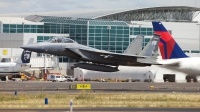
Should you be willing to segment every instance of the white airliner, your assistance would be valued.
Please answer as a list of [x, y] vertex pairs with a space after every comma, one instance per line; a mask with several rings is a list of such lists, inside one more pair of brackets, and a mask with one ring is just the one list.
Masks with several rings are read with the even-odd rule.
[[[30, 61], [31, 55], [31, 51], [25, 50], [24, 50], [21, 55], [21, 57], [20, 57], [14, 62], [10, 62], [0, 63], [0, 73], [1, 77], [3, 75], [9, 75], [16, 74], [20, 72], [22, 72], [26, 70], [31, 67]], [[28, 44], [33, 43], [33, 38], [31, 38], [28, 43]]]
[[200, 75], [200, 58], [198, 57], [191, 57], [187, 56], [175, 41], [168, 31], [166, 29], [162, 24], [161, 22], [152, 22], [154, 30], [154, 33], [162, 35], [160, 37], [159, 47], [162, 57], [163, 60], [157, 60], [157, 62], [163, 66], [160, 67], [162, 67], [178, 71], [178, 72], [182, 72], [192, 76], [195, 76]]

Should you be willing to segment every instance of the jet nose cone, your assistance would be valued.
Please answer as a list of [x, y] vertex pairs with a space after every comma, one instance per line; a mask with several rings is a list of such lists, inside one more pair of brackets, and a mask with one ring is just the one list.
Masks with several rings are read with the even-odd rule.
[[33, 51], [41, 50], [41, 48], [39, 44], [27, 44], [29, 45], [24, 45], [19, 48], [21, 48], [26, 50]]

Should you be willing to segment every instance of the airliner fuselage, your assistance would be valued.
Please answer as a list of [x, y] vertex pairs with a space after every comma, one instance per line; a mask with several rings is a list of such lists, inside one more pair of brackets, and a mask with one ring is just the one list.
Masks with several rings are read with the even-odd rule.
[[24, 71], [29, 68], [31, 67], [29, 66], [27, 66], [16, 63], [10, 62], [12, 63], [0, 63], [0, 74], [2, 75], [6, 75], [10, 74], [11, 75], [15, 73], [18, 73]]
[[157, 62], [163, 65], [160, 66], [162, 67], [174, 70], [185, 73], [189, 75], [196, 76], [200, 75], [200, 58], [198, 57], [190, 57], [186, 58], [181, 58], [175, 59], [159, 60]]

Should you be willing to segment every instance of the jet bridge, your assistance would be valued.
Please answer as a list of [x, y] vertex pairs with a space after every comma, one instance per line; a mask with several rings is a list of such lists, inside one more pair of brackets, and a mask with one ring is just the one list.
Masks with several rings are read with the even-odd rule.
[[[43, 57], [34, 57], [36, 58], [31, 58], [30, 62], [31, 64], [31, 68], [44, 68], [46, 66], [48, 68], [57, 68], [58, 66], [58, 62], [59, 64], [57, 57], [47, 57], [46, 59]], [[19, 58], [9, 58], [11, 59], [5, 58], [0, 59], [3, 61], [1, 62], [13, 62]], [[8, 60], [10, 61], [7, 61]]]
[[31, 66], [33, 68], [44, 68], [46, 66], [48, 68], [57, 68], [58, 66], [58, 62], [56, 57], [54, 57], [46, 58], [46, 61], [44, 57], [38, 57], [36, 58], [31, 58], [31, 62], [30, 60]]
[[[45, 70], [46, 68], [46, 71], [53, 70], [51, 69], [59, 68], [59, 63], [57, 57], [53, 56], [49, 57], [45, 57], [47, 58], [41, 57], [39, 57], [31, 58], [30, 62], [31, 66], [31, 68], [27, 70], [26, 75], [31, 76], [31, 75], [35, 76], [39, 78], [40, 77], [42, 77], [45, 72]], [[10, 60], [15, 61], [17, 58], [13, 59]]]

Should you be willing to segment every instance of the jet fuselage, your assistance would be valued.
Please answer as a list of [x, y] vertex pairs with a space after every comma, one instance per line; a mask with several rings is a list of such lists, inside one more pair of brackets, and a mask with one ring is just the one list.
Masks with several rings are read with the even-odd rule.
[[[97, 53], [90, 53], [83, 51], [86, 50], [97, 51], [101, 52], [103, 50], [100, 50], [86, 46], [75, 43], [53, 43], [43, 42], [41, 43], [37, 43], [29, 45], [23, 47], [21, 48], [26, 48], [24, 49], [39, 53], [45, 53], [60, 56], [66, 56], [75, 59], [85, 61], [89, 61], [95, 63], [102, 64], [106, 64], [115, 66], [120, 65], [125, 65], [129, 66], [138, 65], [136, 64], [143, 66], [141, 63], [136, 63], [136, 58], [130, 58], [128, 62], [127, 60], [129, 59], [119, 59], [118, 57], [114, 58], [109, 58], [109, 55], [101, 55]], [[147, 64], [144, 64], [145, 67]], [[103, 51], [106, 52], [108, 51]]]

